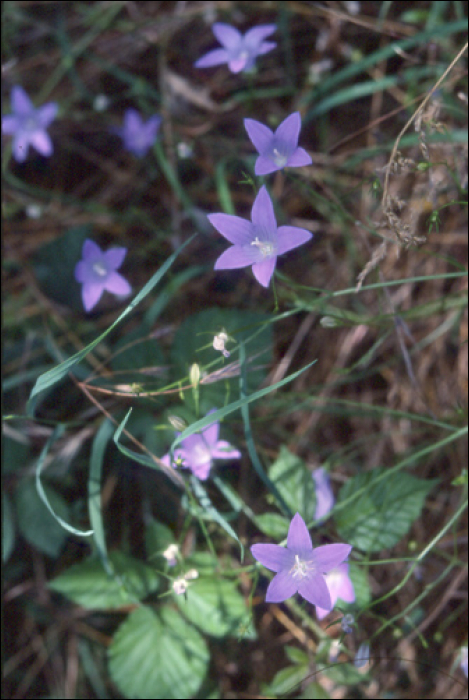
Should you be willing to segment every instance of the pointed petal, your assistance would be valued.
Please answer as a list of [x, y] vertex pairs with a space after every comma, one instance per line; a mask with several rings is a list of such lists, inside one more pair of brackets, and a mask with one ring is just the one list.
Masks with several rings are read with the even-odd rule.
[[17, 162], [24, 162], [27, 157], [29, 149], [29, 137], [20, 132], [19, 134], [15, 135], [12, 146], [13, 155]]
[[[350, 553], [352, 546], [345, 544], [332, 544], [330, 545], [321, 546], [314, 549], [314, 555], [318, 570], [322, 573], [327, 573], [346, 560]], [[321, 605], [321, 607], [327, 607], [322, 605]]]
[[275, 255], [274, 257], [266, 259], [261, 262], [253, 264], [252, 270], [254, 275], [258, 281], [262, 286], [266, 288], [269, 286], [270, 280], [272, 276], [275, 269], [277, 259]]
[[58, 112], [58, 104], [54, 102], [50, 102], [37, 109], [37, 116], [39, 122], [43, 128], [47, 128], [50, 124], [55, 118]]
[[355, 593], [353, 585], [348, 574], [348, 563], [342, 563], [324, 576], [330, 593], [332, 602], [334, 605], [338, 598], [350, 603], [355, 601]]
[[314, 605], [317, 605], [326, 610], [330, 611], [333, 607], [329, 591], [323, 576], [319, 574], [309, 579], [305, 579], [299, 584], [298, 591], [301, 596]]
[[249, 247], [232, 246], [222, 253], [216, 261], [214, 267], [215, 270], [231, 269], [236, 269], [246, 267], [254, 264], [257, 258], [260, 254], [258, 248], [253, 246], [251, 251]]
[[276, 243], [277, 239], [277, 223], [275, 217], [273, 205], [269, 195], [265, 186], [262, 186], [254, 202], [252, 209], [251, 216], [253, 224], [261, 231], [261, 240]]
[[294, 578], [288, 571], [285, 570], [278, 573], [271, 582], [268, 587], [266, 594], [266, 602], [278, 603], [288, 599], [296, 593], [298, 589], [298, 585]]
[[267, 568], [273, 571], [278, 572], [284, 569], [289, 571], [292, 567], [294, 563], [294, 554], [285, 548], [275, 544], [253, 544], [250, 549], [254, 558]]
[[263, 41], [260, 45], [256, 51], [257, 55], [263, 55], [275, 48], [276, 48], [277, 44], [276, 42], [269, 42]]
[[250, 139], [257, 150], [261, 155], [265, 153], [268, 154], [272, 153], [274, 134], [268, 127], [257, 121], [252, 119], [246, 118], [244, 121], [244, 125]]
[[82, 299], [84, 307], [87, 312], [91, 311], [93, 307], [97, 304], [101, 297], [104, 290], [104, 286], [100, 283], [96, 283], [92, 282], [83, 284], [82, 291]]
[[130, 134], [130, 133], [134, 134], [139, 132], [142, 127], [142, 120], [140, 115], [135, 109], [129, 108], [131, 109], [127, 109], [124, 115], [124, 130]]
[[282, 226], [278, 228], [277, 235], [277, 253], [280, 255], [301, 245], [312, 239], [313, 235], [305, 229], [289, 226]]
[[214, 227], [231, 243], [238, 246], [248, 245], [255, 239], [252, 223], [237, 216], [221, 213], [219, 214], [209, 214], [207, 218]]
[[258, 156], [255, 166], [255, 175], [266, 175], [271, 173], [282, 169], [282, 166], [277, 165], [270, 157], [266, 156]]
[[82, 283], [86, 282], [87, 276], [87, 267], [85, 263], [81, 260], [75, 266], [74, 272], [74, 276], [77, 282]]
[[247, 47], [251, 49], [260, 47], [262, 43], [265, 38], [274, 32], [277, 28], [275, 24], [270, 24], [266, 25], [260, 25], [252, 28], [248, 30], [244, 36], [244, 42]]
[[190, 467], [192, 472], [195, 476], [201, 480], [207, 480], [209, 475], [212, 464], [210, 460], [203, 463], [194, 465]]
[[226, 49], [233, 50], [241, 44], [242, 36], [240, 32], [233, 26], [226, 23], [217, 22], [212, 26], [212, 30], [215, 36], [218, 40]]
[[47, 132], [43, 131], [38, 131], [29, 135], [31, 136], [29, 138], [31, 144], [38, 152], [44, 156], [50, 156], [53, 152], [53, 145], [51, 140]]
[[249, 70], [253, 63], [253, 60], [248, 56], [241, 54], [229, 60], [228, 65], [231, 72], [235, 73], [239, 73], [244, 70]]
[[227, 442], [228, 441], [220, 440], [216, 444], [216, 446], [212, 450], [212, 457], [216, 459], [238, 459], [241, 457], [241, 453]]
[[297, 512], [291, 521], [287, 538], [287, 548], [294, 554], [299, 554], [304, 555], [313, 551], [311, 538], [303, 518]]
[[116, 272], [111, 272], [107, 278], [105, 284], [105, 289], [109, 292], [114, 294], [118, 296], [125, 296], [131, 293], [131, 287], [127, 280], [123, 276]]
[[298, 147], [294, 152], [288, 159], [285, 167], [300, 167], [309, 165], [313, 162], [311, 156], [307, 153], [305, 149]]
[[18, 130], [19, 124], [18, 118], [14, 115], [7, 115], [2, 117], [2, 134], [12, 135]]
[[203, 429], [202, 434], [203, 438], [207, 444], [210, 448], [215, 447], [218, 440], [219, 430], [219, 423], [215, 422]]
[[214, 49], [203, 56], [197, 60], [193, 65], [198, 68], [210, 67], [223, 64], [228, 63], [229, 58], [228, 53], [225, 49]]
[[298, 145], [298, 139], [301, 126], [301, 118], [299, 112], [295, 112], [286, 118], [278, 127], [275, 133], [275, 140], [277, 147], [282, 154], [289, 155], [294, 153]]
[[12, 89], [11, 98], [12, 111], [18, 115], [27, 115], [35, 112], [34, 106], [27, 94], [22, 87], [18, 86], [14, 86]]
[[104, 263], [108, 269], [113, 270], [117, 270], [122, 264], [125, 257], [127, 253], [127, 248], [123, 247], [114, 247], [103, 253], [103, 257]]
[[95, 242], [90, 239], [85, 239], [82, 250], [82, 257], [84, 262], [91, 261], [101, 260], [103, 254], [99, 246]]
[[314, 518], [317, 520], [321, 519], [327, 516], [334, 506], [335, 500], [330, 484], [330, 479], [328, 473], [322, 467], [311, 472], [315, 487], [316, 505]]

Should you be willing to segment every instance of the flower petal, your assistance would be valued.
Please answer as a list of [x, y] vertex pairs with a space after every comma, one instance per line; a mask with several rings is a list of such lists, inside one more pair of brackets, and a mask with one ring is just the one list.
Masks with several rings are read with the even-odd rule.
[[58, 112], [58, 104], [54, 102], [50, 102], [45, 104], [41, 107], [37, 109], [37, 116], [39, 124], [46, 129], [55, 118]]
[[313, 550], [311, 538], [303, 518], [297, 512], [291, 521], [287, 538], [287, 547], [294, 554], [304, 555], [311, 552]]
[[299, 112], [295, 112], [287, 117], [278, 127], [275, 133], [275, 143], [280, 152], [286, 154], [293, 154], [297, 147], [299, 134], [301, 127], [301, 118]]
[[249, 247], [232, 246], [222, 253], [216, 261], [214, 267], [215, 270], [231, 269], [236, 269], [245, 267], [255, 264], [259, 252], [257, 248], [253, 246], [251, 251]]
[[192, 472], [198, 479], [203, 480], [207, 480], [209, 476], [212, 464], [210, 460], [194, 465], [190, 466]]
[[12, 149], [14, 157], [18, 162], [25, 162], [29, 149], [29, 136], [28, 136], [20, 132], [15, 134], [12, 146]]
[[212, 457], [215, 459], [240, 459], [241, 455], [240, 451], [236, 449], [227, 442], [223, 440], [219, 440], [216, 444], [212, 451]]
[[115, 272], [110, 272], [108, 276], [105, 281], [104, 288], [109, 292], [119, 296], [127, 296], [131, 291], [131, 287], [127, 280], [121, 275], [117, 272], [113, 271]]
[[204, 428], [202, 432], [202, 436], [205, 441], [210, 448], [215, 447], [217, 443], [218, 439], [219, 431], [219, 424], [220, 423], [216, 422], [211, 424]]
[[258, 55], [262, 55], [270, 51], [275, 48], [276, 48], [277, 44], [276, 42], [262, 42], [258, 48], [257, 47], [256, 54]]
[[212, 30], [215, 36], [222, 45], [227, 49], [232, 50], [241, 44], [242, 37], [241, 33], [233, 26], [226, 23], [217, 22], [212, 25]]
[[2, 133], [7, 135], [11, 135], [15, 133], [18, 129], [19, 125], [19, 121], [17, 116], [13, 115], [6, 115], [2, 117]]
[[298, 585], [296, 581], [288, 571], [285, 570], [278, 573], [270, 583], [266, 593], [266, 602], [279, 603], [293, 596], [298, 591]]
[[29, 140], [31, 144], [38, 152], [44, 156], [50, 156], [53, 151], [53, 145], [51, 140], [47, 132], [43, 131], [38, 131], [33, 133], [29, 135]]
[[255, 238], [252, 223], [237, 216], [221, 213], [219, 214], [209, 214], [207, 217], [212, 225], [231, 243], [238, 246], [247, 245], [251, 243]]
[[285, 167], [298, 167], [307, 166], [311, 164], [312, 160], [311, 156], [307, 153], [305, 149], [298, 147], [294, 152], [288, 159]]
[[[251, 49], [255, 49], [260, 47], [264, 39], [278, 29], [275, 24], [269, 24], [267, 25], [260, 25], [252, 28], [248, 30], [244, 36], [245, 45]], [[267, 42], [270, 44], [274, 44], [275, 47], [277, 45], [273, 42]], [[268, 50], [273, 47], [272, 45]]]
[[282, 226], [278, 228], [277, 235], [277, 253], [280, 255], [301, 245], [312, 239], [313, 235], [305, 229], [289, 226]]
[[275, 243], [277, 240], [277, 225], [273, 205], [265, 185], [263, 185], [260, 190], [255, 200], [252, 208], [251, 217], [253, 224], [261, 231], [262, 241], [270, 241]]
[[83, 304], [85, 311], [89, 312], [98, 302], [103, 294], [104, 288], [102, 283], [90, 282], [92, 283], [84, 283], [82, 289], [82, 298]]
[[209, 52], [197, 60], [193, 65], [198, 68], [210, 67], [223, 64], [228, 63], [229, 57], [228, 52], [224, 49], [215, 49]]
[[261, 156], [264, 152], [268, 154], [272, 152], [272, 148], [274, 136], [273, 132], [268, 127], [257, 121], [252, 119], [247, 118], [243, 120], [245, 128], [251, 141]]
[[13, 86], [11, 94], [11, 100], [12, 110], [18, 115], [30, 115], [35, 112], [34, 106], [27, 94], [21, 86]]
[[[344, 544], [332, 544], [330, 545], [321, 546], [314, 549], [314, 553], [315, 559], [318, 569], [321, 573], [327, 573], [346, 560], [349, 555], [352, 548], [350, 545]], [[321, 607], [327, 607], [322, 605], [321, 605]]]
[[282, 169], [282, 167], [275, 163], [274, 160], [267, 156], [258, 156], [255, 166], [255, 175], [266, 175], [271, 173]]
[[82, 257], [84, 262], [93, 262], [97, 260], [101, 260], [103, 254], [101, 249], [95, 242], [90, 239], [85, 239], [82, 250]]
[[319, 574], [309, 579], [303, 579], [298, 588], [298, 593], [309, 602], [326, 610], [330, 611], [333, 607], [328, 587], [323, 576]]
[[314, 481], [315, 487], [316, 505], [314, 518], [317, 520], [321, 519], [328, 515], [334, 506], [335, 500], [330, 484], [329, 474], [322, 467], [312, 471], [312, 477]]
[[260, 262], [253, 264], [252, 269], [254, 275], [260, 284], [266, 288], [269, 286], [270, 280], [272, 276], [275, 269], [277, 259], [275, 255], [274, 257], [268, 258]]
[[125, 257], [127, 253], [127, 248], [123, 247], [116, 247], [104, 252], [102, 256], [104, 261], [105, 266], [110, 270], [117, 270], [122, 264]]
[[294, 554], [285, 548], [275, 544], [253, 544], [250, 549], [254, 558], [267, 568], [273, 571], [278, 572], [284, 569], [289, 571], [292, 567], [294, 563]]

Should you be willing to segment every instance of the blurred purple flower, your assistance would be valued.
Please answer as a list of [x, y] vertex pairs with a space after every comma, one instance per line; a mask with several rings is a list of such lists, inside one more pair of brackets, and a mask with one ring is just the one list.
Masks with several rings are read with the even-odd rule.
[[212, 29], [215, 36], [223, 47], [209, 52], [196, 61], [195, 67], [200, 68], [210, 67], [227, 63], [231, 72], [238, 73], [242, 71], [249, 71], [254, 65], [257, 56], [264, 54], [276, 47], [276, 42], [264, 41], [264, 39], [276, 30], [276, 24], [260, 25], [250, 29], [243, 35], [234, 26], [223, 23], [214, 23]]
[[349, 555], [352, 547], [346, 544], [336, 544], [321, 546], [313, 549], [311, 538], [302, 518], [297, 512], [291, 521], [288, 533], [286, 548], [273, 544], [256, 544], [251, 547], [251, 553], [263, 566], [276, 572], [276, 575], [269, 584], [266, 595], [266, 602], [281, 602], [289, 598], [297, 592], [310, 603], [328, 610], [332, 610], [333, 604], [329, 588], [324, 577], [328, 572], [339, 566]]
[[49, 156], [54, 152], [52, 142], [46, 130], [58, 113], [58, 103], [50, 102], [36, 109], [26, 93], [20, 86], [13, 86], [11, 94], [11, 104], [13, 113], [2, 117], [2, 133], [14, 136], [12, 148], [14, 158], [19, 162], [24, 162], [27, 157], [30, 144], [42, 155]]
[[[218, 439], [220, 423], [214, 422], [208, 426], [199, 433], [195, 433], [182, 441], [181, 447], [174, 450], [174, 459], [173, 466], [180, 466], [190, 469], [194, 475], [201, 480], [207, 480], [212, 466], [212, 460], [217, 459], [240, 459], [241, 453], [230, 445], [227, 441]], [[167, 466], [171, 466], [170, 455], [167, 454], [161, 458]], [[214, 412], [217, 409], [212, 409], [207, 415]]]
[[88, 312], [97, 304], [105, 289], [118, 296], [126, 296], [132, 291], [128, 282], [116, 271], [121, 265], [127, 252], [127, 248], [119, 247], [103, 252], [96, 243], [87, 238], [83, 244], [82, 259], [76, 264], [74, 274], [77, 281], [82, 284], [82, 297], [84, 308]]
[[335, 502], [335, 499], [330, 484], [329, 474], [322, 467], [313, 471], [312, 475], [315, 485], [316, 504], [315, 519], [318, 520], [326, 517], [333, 507]]
[[339, 598], [347, 603], [351, 603], [355, 601], [355, 592], [352, 582], [349, 577], [348, 572], [349, 567], [347, 563], [342, 563], [337, 566], [325, 574], [325, 581], [330, 594], [331, 604], [331, 608], [327, 609], [323, 606], [316, 605], [316, 613], [319, 620], [323, 619], [334, 606]]
[[251, 215], [252, 223], [237, 216], [220, 213], [208, 215], [208, 219], [217, 230], [233, 245], [224, 252], [217, 260], [215, 264], [215, 270], [243, 268], [252, 265], [253, 274], [263, 287], [267, 287], [273, 274], [278, 256], [303, 244], [312, 238], [312, 234], [305, 229], [289, 226], [277, 226], [272, 202], [265, 187], [262, 186], [253, 204]]
[[124, 115], [123, 127], [113, 129], [113, 132], [122, 138], [125, 148], [138, 157], [143, 157], [156, 140], [157, 135], [162, 119], [156, 115], [150, 117], [146, 123], [144, 123], [139, 113], [133, 109], [127, 109]]
[[260, 155], [255, 162], [255, 175], [265, 175], [286, 167], [297, 167], [310, 165], [312, 160], [308, 153], [302, 148], [297, 146], [301, 124], [301, 118], [299, 112], [295, 112], [287, 117], [277, 128], [275, 133], [268, 127], [254, 119], [244, 119], [244, 124], [249, 137]]
[[468, 675], [468, 648], [467, 644], [463, 645], [460, 649], [460, 666], [462, 670], [466, 677], [467, 679]]

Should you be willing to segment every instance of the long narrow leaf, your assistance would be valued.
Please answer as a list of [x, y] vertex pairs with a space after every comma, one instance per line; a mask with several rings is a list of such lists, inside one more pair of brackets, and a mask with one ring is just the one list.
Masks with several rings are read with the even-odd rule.
[[102, 467], [105, 450], [114, 430], [114, 426], [110, 420], [106, 418], [101, 425], [94, 439], [92, 449], [90, 461], [90, 468], [88, 484], [88, 505], [90, 521], [93, 528], [94, 539], [100, 556], [106, 571], [110, 576], [114, 573], [108, 557], [105, 539], [103, 523], [101, 503], [101, 483]]

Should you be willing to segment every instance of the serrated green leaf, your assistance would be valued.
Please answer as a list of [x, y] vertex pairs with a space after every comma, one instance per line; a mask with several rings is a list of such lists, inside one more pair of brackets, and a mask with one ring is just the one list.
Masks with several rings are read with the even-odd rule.
[[387, 476], [384, 469], [374, 469], [373, 471], [359, 474], [347, 481], [339, 493], [338, 504], [360, 492], [358, 496], [348, 505], [338, 511], [334, 518], [341, 540], [365, 552], [375, 552], [394, 547], [409, 530], [413, 522], [419, 517], [426, 497], [435, 484], [437, 480], [422, 480], [404, 472], [392, 473]]
[[177, 611], [164, 607], [158, 615], [146, 607], [142, 607], [130, 614], [117, 631], [109, 650], [109, 667], [110, 675], [122, 694], [127, 698], [145, 700], [168, 700], [193, 697], [199, 688], [206, 674], [209, 661], [209, 653], [204, 641], [198, 632], [184, 621]]
[[137, 560], [121, 552], [116, 551], [109, 554], [109, 561], [114, 573], [111, 577], [107, 574], [100, 559], [94, 556], [74, 565], [49, 583], [50, 588], [62, 594], [77, 604], [88, 609], [112, 609], [135, 603], [143, 599], [158, 588], [158, 575], [152, 568]]
[[[29, 478], [21, 481], [18, 486], [14, 496], [14, 500], [18, 521], [18, 529], [28, 542], [44, 553], [51, 557], [57, 557], [69, 535], [58, 523], [50, 513], [38, 494], [34, 480]], [[64, 520], [68, 520], [70, 516], [68, 505], [56, 490], [51, 485], [43, 484], [43, 488], [48, 500], [56, 514]]]
[[292, 453], [283, 445], [276, 460], [269, 469], [269, 476], [271, 480], [275, 485], [289, 507], [292, 513], [298, 512], [307, 523], [314, 519], [316, 503], [315, 487], [311, 473], [307, 468], [305, 463], [298, 457]]
[[236, 583], [230, 581], [211, 578], [194, 580], [189, 586], [185, 596], [179, 595], [174, 596], [176, 603], [183, 614], [203, 632], [215, 637], [238, 636], [241, 629], [248, 638], [255, 638], [255, 634], [247, 635], [246, 626], [248, 611], [244, 600], [236, 587]]
[[12, 505], [9, 499], [4, 492], [2, 495], [2, 558], [5, 563], [13, 550], [15, 539], [15, 530]]
[[255, 522], [259, 529], [268, 536], [278, 540], [284, 539], [287, 535], [290, 522], [288, 518], [276, 513], [265, 513], [263, 514], [256, 515]]

